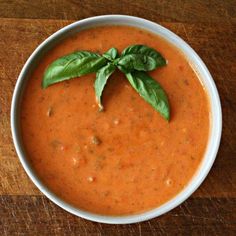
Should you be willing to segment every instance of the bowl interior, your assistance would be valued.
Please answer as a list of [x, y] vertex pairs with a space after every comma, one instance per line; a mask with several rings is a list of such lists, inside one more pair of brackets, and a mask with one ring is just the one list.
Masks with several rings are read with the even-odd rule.
[[[121, 224], [138, 222], [150, 219], [160, 215], [172, 209], [177, 206], [190, 196], [199, 186], [205, 178], [209, 171], [215, 159], [218, 149], [220, 141], [222, 121], [221, 114], [221, 109], [219, 97], [216, 87], [208, 70], [200, 58], [189, 45], [176, 35], [162, 26], [140, 18], [120, 15], [108, 15], [106, 16], [92, 17], [72, 24], [58, 31], [47, 39], [35, 50], [26, 63], [21, 72], [18, 79], [13, 96], [11, 112], [11, 123], [13, 139], [16, 150], [22, 164], [26, 172], [37, 187], [50, 199], [59, 206], [73, 214], [90, 220], [99, 222]], [[28, 79], [42, 57], [53, 47], [62, 40], [84, 29], [102, 25], [127, 25], [142, 28], [152, 32], [162, 37], [174, 45], [182, 51], [197, 73], [201, 82], [207, 91], [209, 99], [211, 115], [211, 125], [208, 143], [205, 155], [200, 166], [190, 182], [179, 194], [169, 201], [159, 207], [147, 212], [139, 214], [126, 216], [104, 216], [91, 213], [76, 208], [65, 202], [48, 189], [40, 180], [32, 168], [26, 156], [20, 134], [19, 115], [21, 100], [24, 89]]]

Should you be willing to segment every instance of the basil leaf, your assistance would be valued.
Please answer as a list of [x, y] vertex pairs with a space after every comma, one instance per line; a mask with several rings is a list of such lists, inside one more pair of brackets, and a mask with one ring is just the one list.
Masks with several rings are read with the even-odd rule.
[[170, 118], [170, 110], [167, 96], [165, 92], [157, 81], [156, 81], [147, 74], [145, 72], [135, 71], [131, 73], [127, 73], [126, 76], [128, 80], [132, 86], [140, 95], [146, 101], [156, 110], [167, 120], [171, 119]]
[[166, 61], [159, 52], [158, 52], [154, 49], [144, 45], [132, 45], [123, 50], [121, 57], [116, 63], [120, 68], [123, 72], [127, 73], [128, 71], [130, 72], [134, 70], [143, 71], [150, 71], [155, 69], [158, 67], [166, 65]]
[[110, 49], [105, 53], [103, 54], [103, 58], [104, 56], [107, 60], [111, 61], [114, 61], [118, 56], [118, 52], [116, 48], [112, 48]]
[[166, 65], [166, 61], [164, 57], [157, 51], [156, 50], [145, 45], [132, 45], [123, 50], [121, 56], [132, 54], [141, 54], [146, 56], [151, 57], [156, 60], [157, 66], [158, 67]]
[[125, 73], [130, 72], [134, 70], [143, 71], [149, 71], [153, 70], [158, 66], [154, 58], [148, 57], [144, 55], [138, 54], [129, 54], [129, 55], [122, 56], [118, 62], [118, 66], [120, 66], [121, 70]]
[[49, 66], [46, 70], [44, 74], [42, 85], [43, 88], [45, 88], [52, 84], [73, 78], [88, 74], [89, 73], [95, 72], [98, 70], [107, 63], [106, 59], [95, 53], [90, 52], [86, 51], [78, 51], [60, 58], [56, 60], [52, 63]]
[[103, 110], [103, 107], [101, 103], [101, 99], [102, 93], [107, 81], [111, 74], [115, 71], [116, 67], [113, 64], [109, 63], [108, 64], [100, 69], [96, 74], [96, 78], [94, 86], [95, 88], [96, 99], [98, 103], [100, 110]]

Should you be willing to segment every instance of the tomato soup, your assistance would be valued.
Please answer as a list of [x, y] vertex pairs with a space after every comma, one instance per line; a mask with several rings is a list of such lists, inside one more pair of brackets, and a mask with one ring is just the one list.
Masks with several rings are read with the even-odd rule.
[[[47, 187], [67, 202], [81, 209], [96, 213], [108, 215], [123, 215], [143, 212], [159, 206], [177, 195], [189, 182], [197, 170], [204, 155], [208, 140], [210, 112], [207, 95], [195, 72], [183, 54], [167, 41], [149, 32], [136, 28], [125, 26], [104, 26], [84, 30], [75, 35], [61, 42], [44, 56], [33, 73], [27, 84], [23, 97], [21, 109], [21, 131], [26, 152], [31, 163], [37, 174]], [[109, 79], [103, 94], [103, 103], [105, 110], [99, 113], [94, 91], [95, 73], [53, 85], [45, 89], [40, 88], [44, 72], [48, 65], [57, 58], [77, 50], [85, 50], [102, 53], [115, 46], [120, 52], [126, 47], [133, 44], [143, 44], [152, 47], [161, 53], [168, 61], [167, 65], [148, 73], [163, 86], [168, 96], [171, 109], [171, 118], [168, 122], [156, 111], [138, 95], [121, 72], [117, 71]]]

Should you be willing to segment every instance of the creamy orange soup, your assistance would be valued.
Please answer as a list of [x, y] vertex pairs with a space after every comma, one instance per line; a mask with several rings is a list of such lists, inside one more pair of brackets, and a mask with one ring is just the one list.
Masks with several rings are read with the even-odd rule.
[[[143, 212], [159, 206], [174, 197], [186, 186], [197, 170], [204, 155], [207, 143], [209, 130], [209, 111], [207, 95], [196, 74], [186, 59], [179, 50], [166, 41], [159, 37], [141, 29], [124, 26], [105, 26], [85, 30], [62, 42], [53, 49], [42, 59], [29, 81], [23, 96], [21, 112], [21, 123], [23, 140], [26, 151], [33, 167], [42, 181], [54, 192], [64, 200], [82, 209], [97, 213], [111, 215], [122, 215]], [[160, 83], [168, 95], [171, 108], [171, 119], [169, 123], [136, 93], [122, 73], [117, 72], [109, 79], [103, 95], [104, 112], [98, 112], [98, 107], [95, 100], [94, 87], [95, 73], [53, 85], [46, 89], [41, 89], [41, 83], [44, 71], [51, 62], [59, 57], [77, 50], [88, 50], [102, 53], [112, 47], [116, 47], [120, 51], [132, 44], [145, 44], [158, 50], [168, 61], [168, 65], [149, 74]]]

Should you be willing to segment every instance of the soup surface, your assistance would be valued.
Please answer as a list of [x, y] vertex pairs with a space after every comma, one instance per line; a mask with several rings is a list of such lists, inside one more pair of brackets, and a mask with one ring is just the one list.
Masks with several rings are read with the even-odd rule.
[[[203, 157], [207, 144], [209, 129], [209, 111], [207, 95], [196, 74], [186, 59], [179, 50], [163, 39], [146, 31], [126, 26], [106, 26], [84, 30], [60, 43], [54, 48], [42, 59], [29, 81], [24, 93], [21, 111], [21, 123], [23, 140], [26, 151], [34, 169], [45, 184], [61, 198], [78, 207], [96, 213], [112, 215], [121, 215], [137, 213], [152, 209], [168, 201], [180, 192], [188, 183], [196, 171]], [[51, 62], [59, 57], [77, 50], [88, 50], [102, 53], [112, 47], [116, 47], [120, 51], [132, 44], [145, 44], [158, 50], [168, 61], [168, 65], [149, 74], [160, 83], [168, 95], [171, 108], [171, 119], [169, 123], [135, 92], [121, 72], [115, 72], [109, 80], [103, 94], [104, 112], [98, 112], [98, 107], [95, 100], [94, 87], [95, 73], [53, 85], [45, 89], [40, 88], [44, 71]]]

